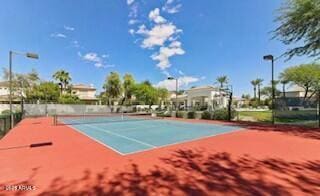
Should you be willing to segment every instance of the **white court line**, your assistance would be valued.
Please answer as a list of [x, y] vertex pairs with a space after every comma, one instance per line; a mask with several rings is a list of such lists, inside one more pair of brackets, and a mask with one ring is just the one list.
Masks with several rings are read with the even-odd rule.
[[[214, 134], [215, 135], [210, 135], [198, 138], [191, 139], [189, 140], [185, 140], [181, 141], [168, 144], [159, 146], [156, 147], [156, 149], [167, 147], [180, 144], [191, 142], [195, 141], [209, 138], [218, 136], [226, 134], [228, 134], [236, 132], [243, 131], [244, 128], [240, 128], [240, 129], [230, 131], [222, 133]], [[130, 155], [138, 153], [147, 151], [152, 150], [154, 149], [141, 149], [143, 150], [133, 151], [135, 152], [124, 153], [124, 155]]]
[[153, 149], [145, 149], [139, 150], [132, 152], [126, 153], [122, 153], [115, 149], [101, 142], [96, 139], [91, 137], [79, 130], [78, 130], [72, 126], [66, 125], [69, 127], [86, 136], [100, 144], [108, 148], [113, 150], [123, 156], [130, 155], [138, 153], [144, 152], [155, 149], [163, 148], [175, 145], [191, 142], [199, 140], [205, 139], [222, 135], [229, 134], [236, 132], [239, 132], [244, 130], [244, 128], [242, 128], [226, 132], [222, 133], [214, 134], [215, 135], [210, 135], [202, 137], [196, 138], [193, 139], [180, 141], [164, 145], [159, 146], [155, 146], [151, 148]]
[[[140, 127], [123, 128], [119, 128], [122, 129], [120, 131], [135, 130], [135, 129], [148, 128], [156, 128], [160, 126], [149, 126], [140, 124], [137, 126], [142, 126]], [[99, 125], [109, 125], [106, 123], [99, 123]], [[95, 126], [99, 127], [98, 124], [95, 124]]]
[[75, 127], [71, 126], [67, 124], [63, 124], [66, 126], [85, 136], [101, 145], [103, 145], [105, 147], [110, 149], [123, 156], [125, 155], [127, 154], [125, 154], [110, 146], [109, 146], [93, 137], [92, 137], [80, 130], [79, 130]]
[[157, 146], [152, 145], [141, 141], [136, 139], [125, 136], [120, 134], [114, 133], [102, 128], [93, 126], [91, 125], [85, 125], [87, 124], [83, 125], [97, 130], [98, 130], [108, 133], [108, 134], [117, 136], [131, 141], [147, 146], [152, 148], [156, 148]]

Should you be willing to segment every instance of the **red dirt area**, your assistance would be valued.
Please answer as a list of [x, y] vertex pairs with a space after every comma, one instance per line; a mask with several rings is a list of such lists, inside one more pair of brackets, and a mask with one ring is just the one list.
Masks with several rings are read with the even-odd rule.
[[[320, 131], [316, 129], [308, 129], [299, 127], [279, 126], [273, 127], [269, 125], [228, 123], [243, 127], [243, 130], [231, 133], [129, 155], [122, 156], [66, 126], [53, 126], [51, 118], [32, 118], [23, 120], [0, 141], [0, 195], [256, 195], [320, 195]], [[52, 142], [52, 145], [35, 148], [28, 147], [31, 143]], [[219, 123], [212, 121], [188, 120], [192, 122]]]

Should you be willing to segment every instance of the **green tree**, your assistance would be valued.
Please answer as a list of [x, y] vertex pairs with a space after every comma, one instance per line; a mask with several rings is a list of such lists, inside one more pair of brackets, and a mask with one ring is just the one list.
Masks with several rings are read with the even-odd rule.
[[[270, 99], [271, 101], [272, 95], [272, 87], [270, 86], [266, 86], [261, 89], [261, 94], [267, 97], [267, 99]], [[275, 96], [279, 96], [281, 92], [277, 89], [275, 87]]]
[[53, 74], [53, 78], [57, 81], [61, 83], [60, 88], [61, 88], [60, 90], [61, 96], [63, 93], [63, 91], [67, 89], [69, 84], [71, 80], [71, 78], [69, 72], [68, 72], [64, 70], [60, 70], [58, 71]]
[[135, 83], [135, 81], [132, 75], [130, 74], [125, 74], [123, 78], [123, 83], [124, 97], [123, 102], [128, 101], [130, 103], [131, 103], [131, 99], [133, 94]]
[[167, 101], [169, 95], [169, 91], [165, 88], [159, 88], [157, 89], [158, 93], [159, 101], [160, 107], [162, 103]]
[[136, 97], [138, 101], [142, 102], [147, 105], [149, 105], [149, 107], [150, 109], [152, 105], [157, 103], [159, 99], [158, 92], [156, 88], [155, 89], [152, 85], [146, 84], [144, 81], [143, 83], [137, 84], [135, 87], [134, 94]]
[[284, 44], [289, 45], [291, 44], [300, 46], [293, 48], [289, 50], [284, 54], [290, 58], [296, 55], [299, 56], [303, 55], [316, 56], [320, 55], [320, 4], [319, 0], [287, 0], [287, 3], [283, 7], [279, 9], [279, 15], [275, 21], [281, 24], [275, 29], [274, 34], [274, 38], [280, 39]]
[[59, 89], [58, 85], [52, 82], [43, 82], [38, 85], [33, 86], [32, 88], [27, 90], [26, 94], [27, 96], [27, 100], [31, 101], [44, 100], [48, 102], [57, 102], [59, 97]]
[[142, 82], [144, 84], [150, 86], [152, 86], [152, 83], [148, 80], [146, 80]]
[[122, 87], [120, 77], [118, 73], [114, 72], [110, 72], [110, 73], [107, 77], [103, 86], [104, 90], [105, 88], [106, 95], [108, 95], [109, 101], [109, 105], [110, 103], [110, 98], [115, 99], [120, 97], [122, 91]]
[[[32, 69], [32, 71], [28, 73], [23, 74], [21, 73], [12, 73], [12, 82], [13, 92], [15, 95], [19, 94], [19, 96], [23, 97], [25, 92], [34, 86], [38, 84], [39, 84], [40, 80], [38, 73], [37, 74], [36, 70]], [[3, 68], [3, 79], [7, 81], [9, 80], [9, 71], [5, 68]]]
[[61, 95], [58, 100], [59, 103], [64, 104], [76, 104], [80, 103], [80, 100], [77, 96], [69, 94], [63, 94], [65, 95]]
[[250, 98], [250, 94], [243, 94], [241, 97], [244, 99], [249, 100]]
[[228, 78], [225, 74], [224, 76], [221, 76], [217, 77], [216, 81], [220, 84], [220, 88], [223, 88], [224, 85], [228, 83]]
[[[281, 74], [281, 80], [285, 80], [291, 82], [296, 85], [303, 88], [305, 90], [304, 99], [309, 98], [310, 98], [315, 94], [320, 82], [320, 64], [301, 64], [303, 65], [293, 66], [288, 68], [284, 70]], [[308, 98], [308, 96], [309, 92], [310, 94]]]

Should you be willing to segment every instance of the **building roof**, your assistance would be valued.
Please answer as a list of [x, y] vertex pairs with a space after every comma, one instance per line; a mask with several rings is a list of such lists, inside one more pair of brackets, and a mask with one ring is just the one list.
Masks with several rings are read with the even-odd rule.
[[91, 97], [85, 96], [86, 97], [82, 96], [78, 98], [81, 100], [87, 100], [88, 101], [93, 100], [97, 100], [99, 99], [95, 97]]
[[198, 90], [209, 89], [214, 90], [218, 90], [218, 88], [210, 85], [204, 85], [206, 86], [201, 86], [192, 88], [187, 90], [188, 91]]
[[0, 86], [3, 87], [9, 87], [9, 82], [7, 81], [0, 81]]
[[72, 89], [76, 89], [87, 90], [95, 90], [97, 89], [92, 86], [94, 85], [90, 85], [78, 84], [74, 84], [73, 86], [72, 84]]

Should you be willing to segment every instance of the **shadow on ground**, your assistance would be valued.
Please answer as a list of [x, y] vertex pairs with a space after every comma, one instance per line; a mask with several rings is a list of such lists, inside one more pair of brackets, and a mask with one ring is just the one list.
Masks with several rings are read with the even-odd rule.
[[233, 126], [238, 126], [242, 127], [246, 129], [261, 131], [266, 132], [275, 131], [273, 132], [278, 132], [289, 135], [301, 137], [309, 139], [315, 139], [320, 140], [320, 128], [313, 128], [300, 126], [294, 125], [273, 125], [266, 123], [245, 122], [244, 122], [235, 122], [237, 123], [228, 124], [226, 125]]
[[161, 159], [159, 164], [148, 170], [144, 170], [135, 164], [129, 165], [125, 171], [111, 175], [111, 168], [107, 168], [100, 172], [96, 173], [86, 170], [81, 178], [73, 180], [66, 180], [62, 177], [54, 179], [48, 188], [39, 195], [216, 195], [214, 194], [229, 195], [290, 195], [294, 194], [301, 195], [320, 195], [320, 160], [314, 161], [298, 162], [288, 162], [281, 159], [268, 159], [258, 160], [248, 156], [236, 157], [232, 157], [227, 153], [213, 153], [208, 155], [204, 155], [200, 148], [197, 150], [178, 150], [174, 152], [169, 156]]

